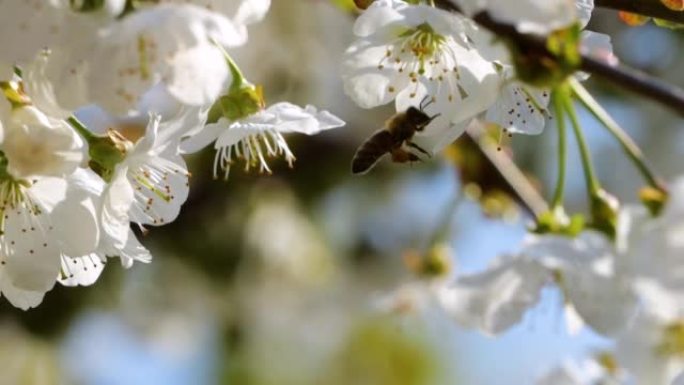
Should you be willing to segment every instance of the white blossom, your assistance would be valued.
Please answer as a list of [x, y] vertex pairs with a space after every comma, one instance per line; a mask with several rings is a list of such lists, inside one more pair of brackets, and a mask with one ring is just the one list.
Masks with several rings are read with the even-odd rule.
[[0, 183], [0, 193], [2, 201], [2, 235], [0, 239], [0, 291], [14, 306], [26, 309], [38, 305], [42, 300], [44, 294], [52, 288], [59, 275], [62, 256], [69, 254], [89, 253], [94, 250], [99, 239], [95, 212], [84, 206], [76, 207], [80, 204], [69, 191], [67, 180], [62, 178], [40, 178], [32, 180], [19, 180], [6, 176]]
[[[421, 135], [434, 137], [438, 131], [443, 136], [458, 136], [462, 131], [463, 126], [458, 124], [486, 109], [495, 100], [499, 84], [499, 77], [494, 65], [482, 57], [477, 49], [471, 46], [466, 32], [469, 21], [455, 14], [425, 5], [410, 5], [400, 0], [380, 0], [373, 3], [356, 21], [354, 32], [360, 38], [349, 47], [343, 63], [343, 79], [346, 93], [361, 107], [369, 108], [395, 101], [397, 111], [404, 111], [410, 106], [417, 106], [427, 96], [431, 102], [424, 110], [430, 115], [438, 115]], [[456, 135], [449, 127], [453, 124], [456, 129]]]
[[73, 42], [69, 42], [52, 52], [46, 72], [47, 77], [52, 81], [58, 102], [65, 108], [72, 110], [87, 104], [96, 103], [114, 114], [124, 114], [133, 109], [144, 93], [156, 84], [162, 84], [171, 95], [184, 104], [198, 106], [211, 103], [231, 80], [222, 51], [218, 46], [234, 47], [245, 43], [245, 37], [237, 24], [219, 14], [194, 5], [163, 4], [154, 7], [146, 8], [107, 24], [90, 34]]
[[453, 287], [449, 308], [459, 322], [469, 327], [474, 327], [491, 334], [501, 333], [519, 322], [526, 311], [538, 303], [542, 289], [548, 285], [555, 285], [563, 295], [570, 322], [582, 321], [599, 333], [611, 335], [626, 327], [635, 311], [637, 302], [629, 282], [615, 273], [613, 265], [616, 252], [607, 239], [598, 233], [586, 232], [574, 239], [554, 235], [530, 237], [518, 255], [500, 258], [493, 266], [483, 272], [459, 278]]
[[24, 106], [13, 109], [4, 129], [4, 141], [0, 147], [7, 157], [9, 162], [9, 171], [14, 177], [21, 178], [36, 176], [65, 176], [71, 174], [80, 164], [84, 158], [83, 141], [76, 133], [64, 120], [52, 118], [33, 106]]
[[113, 176], [105, 189], [105, 212], [111, 212], [113, 219], [117, 218], [111, 223], [119, 223], [117, 232], [122, 243], [117, 246], [122, 248], [125, 243], [129, 220], [142, 225], [162, 225], [173, 221], [178, 216], [181, 206], [187, 198], [189, 190], [189, 175], [184, 159], [177, 154], [178, 142], [183, 131], [173, 126], [183, 124], [173, 120], [162, 123], [159, 115], [151, 115], [143, 136], [132, 141], [110, 128], [109, 134], [120, 138], [126, 148], [125, 158], [117, 165]]
[[523, 33], [548, 34], [549, 32], [567, 27], [576, 22], [580, 23], [582, 27], [586, 25], [593, 9], [593, 0], [520, 0], [516, 1], [504, 0], [457, 0], [467, 14], [472, 15], [483, 11], [499, 21], [515, 25], [518, 30]]
[[[637, 384], [670, 385], [675, 377], [684, 370], [684, 359], [682, 359], [684, 351], [684, 312], [682, 314], [681, 299], [677, 305], [679, 314], [674, 317], [664, 317], [652, 313], [647, 309], [639, 314], [632, 327], [626, 330], [616, 338], [616, 356], [620, 364], [626, 369]], [[673, 306], [672, 298], [662, 298], [663, 302], [651, 302], [651, 306]], [[673, 293], [660, 292], [659, 296], [669, 297]]]
[[235, 23], [242, 39], [245, 41], [247, 40], [247, 26], [260, 21], [266, 16], [271, 4], [271, 0], [161, 0], [157, 3], [193, 4], [207, 9], [208, 10], [221, 13]]
[[283, 136], [288, 133], [301, 133], [309, 135], [313, 135], [322, 131], [343, 126], [344, 122], [332, 114], [326, 111], [318, 111], [315, 107], [308, 105], [304, 108], [285, 102], [281, 102], [272, 105], [242, 119], [232, 122], [222, 116], [216, 123], [208, 124], [198, 133], [191, 136], [181, 143], [181, 151], [188, 153], [195, 152], [215, 141], [214, 146], [217, 151], [214, 164], [214, 174], [216, 178], [220, 170], [225, 170], [224, 177], [228, 177], [231, 164], [237, 159], [242, 159], [245, 163], [245, 171], [257, 166], [261, 172], [271, 172], [266, 160], [268, 157], [283, 156], [290, 166], [294, 163], [295, 157], [289, 148]]

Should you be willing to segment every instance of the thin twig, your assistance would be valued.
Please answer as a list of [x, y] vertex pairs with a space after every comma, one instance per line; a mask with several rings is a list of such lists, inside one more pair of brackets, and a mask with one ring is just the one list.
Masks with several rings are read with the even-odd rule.
[[533, 186], [524, 174], [507, 154], [497, 149], [498, 147], [496, 143], [488, 139], [482, 126], [477, 122], [473, 122], [465, 132], [477, 145], [480, 150], [486, 158], [497, 170], [514, 192], [523, 205], [524, 209], [537, 218], [549, 210], [548, 205], [545, 200], [537, 190]]
[[595, 0], [595, 6], [629, 12], [661, 19], [681, 24], [684, 24], [684, 12], [672, 10], [668, 8], [659, 0]]
[[[618, 86], [659, 102], [665, 106], [669, 107], [678, 114], [684, 116], [684, 90], [666, 83], [643, 72], [622, 65], [614, 66], [595, 59], [586, 55], [582, 55], [581, 70], [593, 74]], [[555, 56], [548, 51], [544, 37], [535, 35], [525, 34], [518, 32], [515, 26], [500, 22], [489, 16], [485, 11], [472, 17], [477, 23], [499, 36], [504, 37], [522, 47], [528, 52], [534, 52], [552, 59]], [[451, 0], [436, 0], [436, 4], [443, 9], [460, 13], [460, 8]]]

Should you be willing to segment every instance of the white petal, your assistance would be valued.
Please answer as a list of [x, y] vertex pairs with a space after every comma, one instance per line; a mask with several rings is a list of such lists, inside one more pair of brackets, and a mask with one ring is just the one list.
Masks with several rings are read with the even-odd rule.
[[[316, 134], [323, 130], [342, 126], [344, 123], [338, 118], [326, 111], [318, 112], [313, 106], [309, 105], [305, 109], [290, 103], [282, 102], [270, 106], [267, 111], [274, 114], [278, 122], [274, 128], [277, 132], [286, 133], [295, 132], [310, 135]], [[324, 119], [323, 123], [319, 118], [320, 115]]]
[[594, 0], [575, 0], [576, 10], [577, 8], [577, 13], [580, 23], [582, 29], [586, 27], [590, 20], [594, 7]]
[[489, 334], [498, 334], [520, 322], [525, 312], [539, 301], [541, 289], [549, 282], [551, 272], [535, 261], [524, 258], [506, 258], [498, 260], [496, 264], [484, 272], [459, 278], [452, 288], [453, 292], [447, 307], [450, 312], [462, 326], [477, 328]]
[[320, 128], [323, 130], [340, 127], [344, 126], [346, 123], [338, 117], [329, 112], [325, 110], [318, 111], [313, 105], [308, 105], [305, 107], [305, 111], [315, 116], [319, 123]]
[[126, 268], [130, 268], [133, 264], [136, 261], [144, 263], [149, 263], [152, 259], [150, 252], [140, 243], [135, 235], [130, 231], [127, 242], [124, 248], [121, 249], [118, 255], [120, 257], [122, 265]]
[[499, 97], [492, 107], [489, 108], [486, 114], [486, 120], [497, 124], [502, 128], [511, 133], [517, 133], [537, 135], [541, 133], [545, 126], [547, 117], [550, 116], [547, 108], [549, 101], [550, 92], [547, 90], [540, 90], [515, 81], [506, 85], [501, 91]]
[[583, 31], [581, 37], [580, 51], [584, 54], [612, 66], [617, 66], [619, 62], [618, 58], [614, 55], [610, 36], [605, 34], [588, 31]]
[[604, 335], [612, 336], [629, 326], [637, 310], [637, 299], [631, 288], [615, 277], [608, 277], [588, 272], [586, 268], [582, 270], [571, 269], [563, 271], [563, 291], [567, 301], [571, 302], [577, 312], [585, 322], [597, 332]]
[[[167, 157], [157, 157], [134, 169], [129, 169], [129, 179], [135, 191], [135, 201], [131, 207], [130, 216], [131, 221], [141, 224], [146, 224], [158, 226], [173, 222], [179, 214], [181, 206], [188, 197], [189, 189], [188, 172], [183, 159], [179, 154]], [[154, 186], [154, 192], [150, 187]]]
[[96, 254], [89, 254], [84, 256], [75, 258], [64, 256], [61, 259], [61, 271], [60, 278], [57, 280], [64, 286], [88, 286], [93, 284], [98, 279], [105, 267], [105, 262], [100, 259]]
[[342, 67], [344, 82], [344, 91], [350, 98], [362, 108], [371, 108], [389, 103], [397, 94], [409, 84], [409, 76], [400, 76], [396, 70], [386, 66], [379, 68], [387, 54], [389, 46], [385, 45], [384, 41], [360, 40], [350, 46], [346, 54]]
[[50, 52], [42, 52], [37, 55], [35, 60], [23, 69], [23, 83], [26, 92], [31, 99], [31, 103], [46, 114], [52, 117], [64, 119], [70, 116], [71, 112], [64, 109], [58, 103], [53, 84], [48, 77], [47, 72], [47, 67], [50, 56]]
[[83, 141], [65, 121], [50, 118], [33, 106], [27, 106], [13, 110], [10, 124], [5, 129], [5, 136], [2, 148], [8, 159], [8, 169], [13, 176], [20, 178], [36, 176], [65, 176], [71, 174], [81, 163], [84, 155], [83, 146]]
[[99, 243], [100, 232], [98, 218], [98, 210], [97, 206], [99, 202], [94, 201], [92, 194], [78, 185], [71, 183], [68, 188], [66, 196], [64, 200], [57, 204], [51, 214], [51, 221], [56, 224], [56, 233], [61, 242], [61, 249], [64, 254], [71, 256], [80, 256], [89, 254], [94, 252]]
[[55, 238], [54, 230], [44, 209], [40, 208], [41, 212], [36, 212], [35, 208], [23, 205], [14, 207], [6, 207], [4, 214], [4, 233], [0, 239], [2, 250], [1, 261], [6, 278], [13, 286], [23, 290], [43, 292], [50, 290], [53, 286], [59, 271], [59, 262], [60, 252], [58, 242]]
[[462, 135], [465, 131], [467, 127], [472, 122], [468, 121], [455, 124], [447, 124], [443, 126], [444, 128], [440, 130], [437, 129], [438, 125], [435, 125], [434, 130], [432, 127], [432, 123], [430, 129], [416, 135], [412, 140], [422, 148], [434, 154], [435, 154], [447, 147]]
[[253, 123], [245, 124], [238, 122], [231, 125], [227, 130], [223, 130], [219, 137], [217, 139], [214, 145], [215, 149], [231, 146], [239, 142], [244, 138], [250, 135], [262, 131], [274, 128], [272, 124], [265, 124], [261, 125]]
[[110, 182], [105, 189], [101, 216], [101, 231], [110, 238], [113, 247], [120, 249], [124, 247], [127, 241], [129, 230], [129, 211], [134, 199], [134, 191], [130, 183], [127, 178], [127, 168], [118, 166]]
[[232, 80], [229, 71], [222, 53], [211, 44], [207, 43], [181, 51], [170, 60], [173, 65], [164, 76], [168, 92], [182, 103], [194, 106], [206, 105], [214, 102], [222, 90], [226, 89]]
[[[233, 18], [233, 22], [240, 24], [252, 24], [261, 21], [266, 16], [271, 4], [271, 0], [242, 0]], [[224, 0], [223, 3], [227, 3]]]
[[213, 142], [227, 129], [229, 124], [223, 117], [219, 122], [210, 124], [208, 124], [202, 129], [181, 141], [179, 149], [181, 153], [188, 154], [198, 152]]
[[404, 16], [398, 11], [408, 6], [403, 1], [391, 0], [377, 0], [358, 17], [354, 25], [353, 30], [354, 34], [360, 37], [365, 37], [374, 33], [378, 30], [385, 27], [390, 24], [404, 19]]
[[46, 291], [34, 291], [21, 289], [14, 286], [4, 274], [0, 273], [0, 292], [12, 305], [23, 310], [27, 310], [38, 306], [42, 301]]

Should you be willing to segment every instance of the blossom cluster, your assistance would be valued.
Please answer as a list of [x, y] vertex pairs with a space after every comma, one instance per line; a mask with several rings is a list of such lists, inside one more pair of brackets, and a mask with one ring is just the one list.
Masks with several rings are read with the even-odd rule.
[[[418, 104], [426, 98], [432, 101], [425, 109], [427, 114], [436, 117], [427, 128], [417, 135], [416, 142], [433, 153], [438, 152], [461, 135], [472, 121], [476, 119], [496, 124], [506, 133], [540, 134], [551, 114], [548, 108], [551, 91], [550, 87], [532, 85], [521, 81], [510, 51], [502, 41], [464, 15], [446, 11], [426, 4], [413, 5], [401, 0], [377, 0], [370, 5], [357, 20], [354, 26], [354, 33], [358, 38], [347, 50], [343, 67], [345, 92], [361, 107], [370, 108], [394, 102], [398, 113]], [[461, 7], [469, 13], [486, 10], [495, 17], [501, 14], [501, 20], [515, 24], [520, 31], [544, 34], [556, 29], [577, 25], [583, 28], [588, 23], [593, 7], [593, 1], [529, 1], [523, 3], [504, 1], [459, 1]], [[614, 63], [608, 36], [586, 31], [582, 37], [581, 49]]]
[[0, 293], [14, 306], [25, 309], [37, 306], [57, 282], [65, 286], [90, 285], [96, 281], [109, 257], [118, 257], [124, 266], [151, 261], [151, 254], [137, 238], [150, 227], [165, 225], [176, 219], [189, 193], [190, 177], [183, 155], [195, 152], [213, 143], [216, 150], [216, 172], [227, 170], [236, 160], [244, 160], [246, 169], [253, 167], [270, 172], [266, 158], [282, 155], [290, 165], [295, 159], [282, 134], [296, 132], [309, 135], [345, 124], [338, 117], [309, 105], [303, 108], [284, 101], [266, 107], [260, 88], [247, 81], [227, 51], [248, 42], [247, 26], [261, 20], [270, 8], [270, 0], [132, 2], [120, 0], [94, 1], [32, 0], [0, 2], [0, 24], [4, 38], [0, 44], [0, 161], [0, 185], [2, 220], [0, 227]]
[[[214, 144], [213, 177], [227, 179], [232, 165], [241, 161], [246, 171], [271, 172], [267, 158], [281, 156], [291, 167], [296, 158], [283, 136], [291, 133], [314, 134], [345, 125], [339, 117], [310, 105], [301, 107], [286, 101], [267, 105], [262, 86], [250, 83], [230, 54], [234, 48], [247, 44], [249, 26], [264, 19], [270, 7], [270, 0], [28, 0], [0, 2], [0, 88], [0, 292], [15, 307], [26, 309], [37, 306], [56, 283], [66, 286], [94, 284], [109, 258], [119, 258], [125, 268], [153, 258], [138, 236], [177, 219], [190, 192], [191, 180], [184, 157]], [[541, 384], [643, 383], [648, 384], [684, 384], [684, 264], [681, 259], [684, 235], [684, 180], [673, 181], [669, 197], [664, 189], [652, 207], [618, 207], [595, 179], [586, 149], [581, 148], [593, 218], [586, 226], [573, 227], [562, 208], [562, 176], [546, 223], [541, 216], [519, 250], [500, 257], [486, 271], [404, 288], [380, 303], [385, 309], [406, 310], [407, 304], [434, 305], [462, 326], [495, 336], [520, 323], [525, 313], [539, 302], [544, 289], [555, 288], [562, 296], [561, 308], [571, 332], [586, 327], [617, 342], [613, 351], [605, 351], [581, 365], [560, 367], [540, 379]], [[368, 3], [353, 25], [355, 39], [344, 54], [341, 75], [346, 93], [360, 108], [373, 108], [393, 102], [398, 115], [411, 110], [425, 126], [409, 134], [383, 133], [381, 151], [406, 145], [429, 155], [441, 151], [478, 121], [496, 125], [504, 134], [541, 134], [551, 118], [556, 119], [563, 144], [565, 113], [573, 123], [580, 148], [583, 142], [570, 95], [586, 103], [578, 84], [589, 76], [560, 61], [581, 54], [615, 66], [609, 37], [585, 30], [593, 9], [593, 0], [452, 0], [459, 13], [437, 8], [434, 1], [376, 0]], [[560, 44], [559, 62], [527, 56], [509, 41], [486, 30], [475, 21], [481, 13], [524, 34], [547, 39], [549, 53]], [[423, 276], [441, 276], [449, 268], [445, 250], [435, 246], [427, 259], [412, 258], [412, 267]]]
[[[641, 206], [627, 206], [615, 211], [615, 226], [609, 232], [604, 228], [588, 226], [577, 232], [540, 229], [527, 235], [519, 250], [499, 258], [483, 272], [439, 279], [437, 283], [403, 287], [381, 305], [393, 310], [436, 305], [463, 327], [475, 329], [494, 337], [522, 322], [524, 315], [541, 301], [543, 289], [554, 288], [562, 295], [560, 306], [570, 332], [575, 333], [584, 327], [615, 341], [614, 350], [601, 352], [581, 363], [569, 363], [550, 372], [538, 380], [542, 384], [684, 384], [684, 327], [682, 238], [684, 181], [680, 178], [671, 184], [668, 201], [659, 213]], [[346, 93], [362, 108], [371, 108], [393, 102], [398, 113], [412, 106], [423, 106], [427, 115], [437, 117], [412, 140], [436, 153], [458, 138], [474, 120], [496, 124], [506, 133], [540, 134], [551, 117], [550, 97], [555, 86], [523, 82], [511, 50], [496, 37], [469, 18], [483, 11], [498, 22], [513, 25], [520, 33], [546, 36], [564, 28], [584, 28], [588, 24], [593, 7], [593, 1], [535, 0], [513, 1], [479, 0], [455, 0], [464, 14], [451, 13], [428, 4], [415, 4], [399, 0], [377, 0], [370, 5], [356, 21], [353, 30], [358, 39], [346, 51], [343, 75]], [[616, 64], [607, 36], [584, 30], [578, 50], [611, 65]], [[601, 202], [613, 202], [600, 189], [589, 186], [590, 195]], [[575, 73], [574, 81], [586, 79], [586, 74]], [[428, 254], [425, 261], [434, 269], [434, 262]]]

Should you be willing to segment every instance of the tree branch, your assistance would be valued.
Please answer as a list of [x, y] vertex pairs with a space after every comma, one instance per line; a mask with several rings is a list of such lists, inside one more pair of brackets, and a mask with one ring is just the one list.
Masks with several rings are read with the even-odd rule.
[[595, 6], [629, 12], [661, 19], [681, 24], [684, 24], [684, 12], [671, 10], [662, 4], [660, 0], [595, 0]]
[[[621, 65], [613, 66], [583, 54], [582, 56], [581, 70], [593, 74], [618, 86], [658, 102], [670, 108], [679, 115], [684, 116], [684, 90], [664, 82], [641, 71]], [[535, 52], [543, 56], [553, 59], [554, 55], [549, 52], [546, 46], [546, 42], [543, 36], [519, 33], [515, 26], [500, 22], [490, 17], [485, 11], [472, 17], [478, 24], [499, 36], [505, 37], [529, 52]], [[460, 8], [451, 0], [436, 0], [437, 6], [448, 11], [460, 12]], [[617, 2], [623, 1], [630, 2], [637, 2], [633, 0], [611, 0]]]
[[520, 202], [523, 209], [536, 219], [549, 210], [548, 205], [545, 200], [514, 162], [506, 153], [498, 150], [498, 145], [487, 137], [485, 131], [479, 122], [474, 122], [467, 127], [465, 138], [474, 142], [477, 147], [484, 157], [498, 172], [510, 189], [513, 194]]

